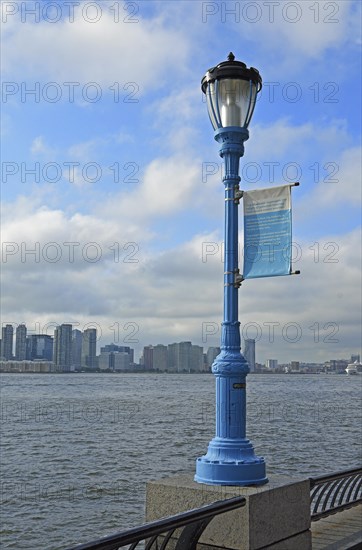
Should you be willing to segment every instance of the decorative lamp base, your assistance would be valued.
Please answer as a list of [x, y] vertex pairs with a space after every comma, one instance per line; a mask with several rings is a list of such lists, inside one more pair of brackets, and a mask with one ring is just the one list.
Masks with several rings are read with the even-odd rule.
[[232, 442], [223, 440], [219, 438], [214, 438], [209, 445], [208, 452], [205, 456], [201, 457], [196, 460], [196, 474], [194, 480], [200, 483], [215, 485], [243, 486], [260, 485], [268, 482], [266, 475], [266, 465], [263, 457], [255, 456], [251, 442], [246, 439]]

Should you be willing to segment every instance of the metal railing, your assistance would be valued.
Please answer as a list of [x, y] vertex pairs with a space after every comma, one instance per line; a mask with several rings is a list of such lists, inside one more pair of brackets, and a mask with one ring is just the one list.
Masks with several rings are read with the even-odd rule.
[[[205, 506], [162, 519], [87, 543], [68, 548], [67, 550], [118, 550], [122, 549], [133, 550], [141, 549], [148, 550], [166, 550], [171, 547], [175, 550], [196, 550], [198, 541], [207, 526], [215, 516], [245, 506], [246, 499], [240, 496], [210, 504]], [[352, 507], [362, 503], [362, 468], [356, 468], [337, 473], [310, 478], [310, 493], [311, 515], [312, 522], [322, 518]], [[176, 535], [175, 530], [180, 530]]]
[[333, 474], [310, 478], [311, 500], [311, 517], [312, 521], [316, 521], [322, 518], [349, 508], [362, 503], [362, 468], [357, 468], [339, 472]]
[[144, 542], [143, 550], [166, 550], [173, 534], [178, 529], [183, 528], [179, 536], [176, 544], [174, 539], [171, 546], [176, 550], [195, 550], [200, 537], [208, 525], [215, 516], [245, 506], [247, 500], [243, 497], [235, 497], [222, 501], [218, 501], [200, 508], [192, 510], [163, 519], [148, 523], [140, 527], [133, 528], [95, 541], [69, 548], [66, 550], [118, 550], [122, 548], [128, 547], [128, 550], [133, 550], [140, 548], [139, 544]]

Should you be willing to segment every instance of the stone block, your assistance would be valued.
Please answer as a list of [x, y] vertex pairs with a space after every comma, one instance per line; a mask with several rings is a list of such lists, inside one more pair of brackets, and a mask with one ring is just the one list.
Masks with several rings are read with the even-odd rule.
[[151, 521], [203, 506], [213, 502], [243, 495], [247, 501], [244, 507], [215, 517], [208, 526], [200, 539], [199, 548], [203, 550], [223, 548], [233, 550], [311, 550], [310, 527], [310, 495], [309, 480], [295, 480], [284, 477], [271, 476], [268, 484], [256, 487], [218, 486], [195, 483], [191, 475], [182, 475], [148, 482], [146, 490], [146, 521]]

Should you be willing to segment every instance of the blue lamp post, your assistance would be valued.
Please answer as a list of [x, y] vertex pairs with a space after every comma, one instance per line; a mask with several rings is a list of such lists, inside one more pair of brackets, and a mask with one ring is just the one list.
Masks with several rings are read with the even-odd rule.
[[246, 437], [246, 376], [249, 371], [248, 365], [240, 350], [240, 323], [238, 319], [238, 291], [241, 281], [238, 266], [238, 206], [241, 195], [239, 188], [239, 159], [244, 153], [244, 143], [249, 137], [248, 128], [255, 106], [257, 94], [262, 86], [262, 78], [255, 68], [247, 68], [245, 64], [235, 60], [234, 54], [230, 53], [227, 60], [208, 70], [202, 80], [202, 90], [206, 96], [209, 116], [215, 131], [214, 138], [220, 145], [220, 155], [225, 161], [225, 175], [222, 180], [225, 186], [225, 247], [224, 270], [224, 318], [222, 323], [221, 352], [214, 361], [212, 371], [216, 378], [216, 434], [209, 444], [207, 454], [197, 459], [195, 481], [214, 485], [236, 485], [243, 486], [263, 484], [267, 482], [264, 458], [255, 455], [252, 444]]

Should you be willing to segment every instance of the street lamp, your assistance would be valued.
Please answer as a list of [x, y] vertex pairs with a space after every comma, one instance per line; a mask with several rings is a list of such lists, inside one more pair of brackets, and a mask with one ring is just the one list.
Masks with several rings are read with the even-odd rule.
[[209, 444], [207, 454], [197, 459], [195, 481], [202, 483], [220, 485], [259, 485], [267, 482], [264, 458], [255, 455], [252, 444], [246, 437], [246, 376], [249, 371], [248, 365], [240, 350], [240, 323], [238, 319], [238, 292], [241, 282], [238, 266], [238, 206], [241, 195], [239, 188], [239, 159], [244, 153], [244, 143], [249, 137], [248, 128], [254, 109], [257, 95], [262, 86], [262, 78], [255, 68], [247, 68], [245, 64], [235, 60], [234, 54], [230, 53], [227, 60], [208, 70], [202, 80], [201, 87], [206, 96], [209, 116], [215, 131], [214, 137], [220, 145], [220, 155], [225, 161], [225, 174], [223, 181], [225, 188], [224, 304], [224, 318], [222, 323], [221, 352], [216, 358], [212, 366], [212, 371], [216, 378], [216, 434]]

